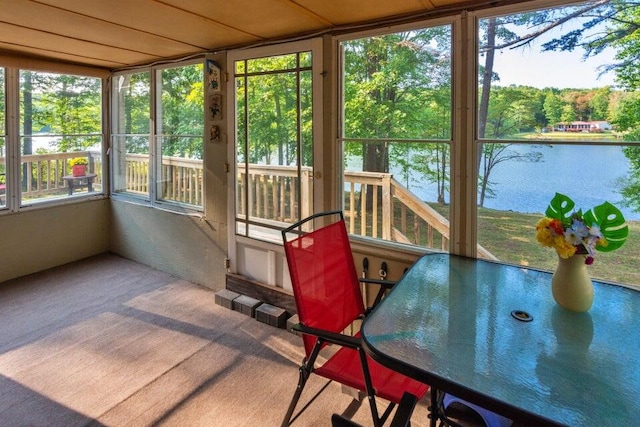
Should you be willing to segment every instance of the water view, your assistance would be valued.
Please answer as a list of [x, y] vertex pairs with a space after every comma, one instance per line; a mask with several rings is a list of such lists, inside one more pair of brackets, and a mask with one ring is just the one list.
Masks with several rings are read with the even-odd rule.
[[[526, 146], [513, 145], [510, 149], [522, 152], [533, 149], [542, 153], [542, 161], [534, 163], [510, 161], [495, 167], [491, 174], [491, 181], [493, 185], [494, 197], [485, 199], [484, 207], [493, 209], [514, 211], [526, 213], [543, 213], [556, 191], [571, 197], [579, 208], [588, 209], [607, 201], [611, 202], [622, 211], [627, 220], [640, 220], [640, 214], [622, 206], [621, 202], [622, 198], [618, 190], [629, 168], [629, 162], [619, 146], [540, 146], [533, 148]], [[426, 183], [417, 176], [412, 176], [409, 181], [410, 190], [423, 200], [433, 201], [437, 193], [435, 184]], [[398, 171], [392, 171], [396, 177], [402, 176]]]

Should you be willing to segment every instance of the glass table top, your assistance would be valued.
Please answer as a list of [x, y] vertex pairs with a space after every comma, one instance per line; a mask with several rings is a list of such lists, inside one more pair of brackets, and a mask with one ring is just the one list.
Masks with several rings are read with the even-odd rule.
[[543, 419], [574, 426], [635, 425], [640, 419], [640, 292], [594, 280], [595, 296], [592, 308], [587, 313], [573, 313], [558, 307], [551, 296], [551, 273], [444, 254], [429, 254], [420, 258], [363, 324], [362, 333], [365, 343], [375, 359], [427, 383], [479, 403], [489, 403], [506, 412], [539, 416]]

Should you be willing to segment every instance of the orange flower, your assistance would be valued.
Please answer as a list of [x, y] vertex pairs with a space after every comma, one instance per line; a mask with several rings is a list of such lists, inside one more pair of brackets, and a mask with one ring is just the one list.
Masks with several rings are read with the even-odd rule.
[[549, 224], [549, 228], [551, 228], [556, 235], [562, 236], [564, 233], [564, 229], [562, 223], [557, 219], [552, 219]]

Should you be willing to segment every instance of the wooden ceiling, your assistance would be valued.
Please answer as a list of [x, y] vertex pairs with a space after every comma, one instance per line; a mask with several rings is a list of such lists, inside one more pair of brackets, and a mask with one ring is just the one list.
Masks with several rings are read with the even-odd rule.
[[[393, 18], [415, 17], [463, 6], [476, 7], [488, 1], [446, 0], [0, 0], [0, 51], [6, 55], [35, 58], [112, 69], [122, 68], [224, 49], [343, 29], [352, 24], [369, 24]], [[490, 4], [517, 2], [504, 0]]]

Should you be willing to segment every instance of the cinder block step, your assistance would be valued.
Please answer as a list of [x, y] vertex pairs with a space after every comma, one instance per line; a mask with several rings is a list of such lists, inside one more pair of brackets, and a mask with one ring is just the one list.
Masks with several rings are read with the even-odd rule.
[[256, 320], [266, 324], [280, 328], [284, 327], [286, 320], [286, 312], [284, 309], [268, 304], [264, 303], [255, 309], [255, 316]]
[[233, 300], [233, 310], [238, 311], [253, 318], [255, 317], [255, 309], [263, 303], [259, 300], [245, 295], [241, 295]]
[[227, 289], [223, 289], [215, 293], [215, 303], [229, 309], [233, 309], [233, 301], [240, 296], [240, 294]]

